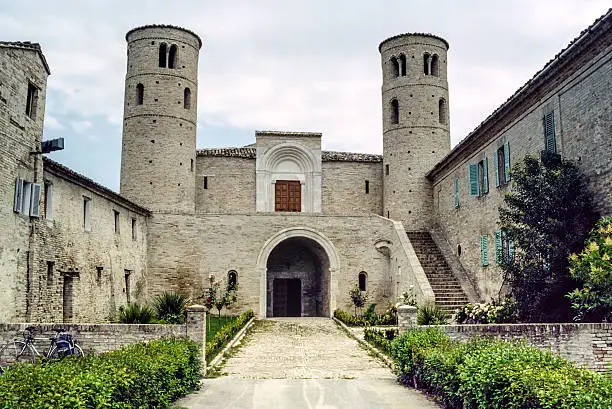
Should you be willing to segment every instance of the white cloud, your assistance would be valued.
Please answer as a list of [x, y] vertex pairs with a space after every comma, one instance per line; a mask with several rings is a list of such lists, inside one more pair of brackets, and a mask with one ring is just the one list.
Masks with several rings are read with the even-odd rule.
[[45, 126], [49, 128], [54, 130], [58, 130], [65, 129], [65, 126], [55, 117], [50, 115], [46, 115], [44, 120]]
[[88, 131], [92, 129], [93, 124], [89, 121], [73, 121], [72, 120], [71, 125], [74, 131], [80, 134], [83, 134]]

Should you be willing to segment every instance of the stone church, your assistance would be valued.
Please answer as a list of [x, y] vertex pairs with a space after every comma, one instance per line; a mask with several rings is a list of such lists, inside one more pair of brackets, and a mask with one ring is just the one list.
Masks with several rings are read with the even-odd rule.
[[522, 158], [549, 150], [574, 161], [586, 175], [600, 213], [612, 214], [612, 11], [607, 12], [561, 51], [456, 146], [450, 148], [447, 41], [435, 35], [421, 33], [401, 34], [384, 40], [379, 47], [382, 71], [383, 155], [321, 150], [321, 132], [255, 131], [253, 144], [242, 147], [197, 149], [198, 61], [203, 40], [191, 30], [167, 25], [148, 25], [127, 32], [127, 72], [125, 82], [120, 194], [46, 157], [42, 136], [45, 108], [46, 81], [51, 70], [38, 43], [0, 41], [0, 321], [104, 322], [115, 318], [118, 307], [129, 302], [144, 302], [164, 290], [175, 290], [197, 298], [207, 286], [211, 274], [224, 283], [238, 283], [238, 300], [232, 312], [253, 309], [259, 317], [294, 316], [330, 316], [336, 308], [350, 309], [349, 290], [358, 285], [381, 310], [410, 289], [421, 303], [434, 303], [450, 311], [468, 301], [488, 300], [498, 295], [502, 283], [498, 264], [513, 252], [497, 226], [499, 205], [511, 185], [510, 168]]

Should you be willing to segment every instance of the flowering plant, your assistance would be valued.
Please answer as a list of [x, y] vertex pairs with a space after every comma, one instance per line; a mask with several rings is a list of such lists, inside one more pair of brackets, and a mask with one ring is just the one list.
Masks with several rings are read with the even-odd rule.
[[216, 280], [214, 274], [209, 274], [209, 287], [204, 292], [202, 296], [203, 303], [209, 313], [212, 308], [216, 308], [218, 311], [218, 315], [220, 318], [222, 309], [231, 305], [237, 300], [237, 284], [230, 288], [228, 287], [225, 291], [221, 290], [220, 282]]
[[496, 300], [489, 303], [477, 303], [475, 304], [469, 303], [464, 306], [455, 313], [454, 320], [460, 324], [490, 324], [501, 323], [516, 322], [517, 318], [517, 314], [516, 303], [512, 300], [507, 298], [502, 301]]

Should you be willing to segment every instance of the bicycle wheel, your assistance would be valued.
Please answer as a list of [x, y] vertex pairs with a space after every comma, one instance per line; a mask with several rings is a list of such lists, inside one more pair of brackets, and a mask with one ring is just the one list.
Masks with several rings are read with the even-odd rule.
[[36, 355], [31, 346], [23, 341], [14, 341], [9, 347], [11, 354], [14, 358], [14, 363], [35, 363]]
[[74, 356], [82, 358], [85, 356], [83, 351], [79, 345], [75, 343], [74, 345], [74, 349], [73, 354]]
[[9, 368], [11, 363], [13, 362], [13, 357], [8, 347], [10, 344], [7, 343], [0, 347], [0, 375], [2, 375], [5, 371], [5, 370]]

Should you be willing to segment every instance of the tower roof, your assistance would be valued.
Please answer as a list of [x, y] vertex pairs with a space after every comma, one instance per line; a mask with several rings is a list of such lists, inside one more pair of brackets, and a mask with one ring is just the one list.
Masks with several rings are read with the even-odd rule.
[[380, 52], [383, 45], [385, 43], [392, 40], [406, 36], [406, 37], [417, 36], [421, 36], [433, 38], [442, 41], [445, 45], [448, 51], [449, 47], [449, 43], [444, 39], [443, 38], [433, 34], [427, 33], [418, 33], [414, 32], [416, 33], [403, 33], [395, 35], [384, 40], [380, 43], [379, 48], [378, 47], [379, 51]]
[[197, 38], [200, 49], [202, 45], [202, 41], [199, 35], [192, 31], [188, 29], [178, 26], [162, 24], [150, 24], [136, 27], [132, 29], [127, 32], [125, 37], [127, 41], [130, 34], [136, 31], [144, 29], [155, 28], [169, 28], [174, 29], [181, 30], [190, 34]]
[[45, 69], [50, 76], [51, 73], [48, 64], [39, 43], [33, 43], [28, 41], [22, 42], [0, 41], [0, 47], [9, 48], [16, 48], [20, 49], [31, 50], [37, 52], [40, 57], [42, 62]]

